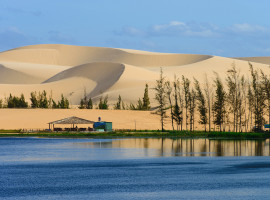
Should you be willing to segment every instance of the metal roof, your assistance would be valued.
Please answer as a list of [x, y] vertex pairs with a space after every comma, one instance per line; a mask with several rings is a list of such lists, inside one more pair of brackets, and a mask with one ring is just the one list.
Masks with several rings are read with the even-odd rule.
[[55, 121], [47, 123], [49, 124], [92, 124], [95, 122], [93, 121], [92, 121], [84, 119], [74, 116], [70, 117], [62, 119]]

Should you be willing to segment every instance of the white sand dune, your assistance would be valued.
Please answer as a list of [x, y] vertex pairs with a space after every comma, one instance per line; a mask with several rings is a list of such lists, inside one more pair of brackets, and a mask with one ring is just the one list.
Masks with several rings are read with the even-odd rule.
[[238, 59], [248, 61], [253, 62], [265, 64], [270, 65], [270, 57], [240, 57], [235, 59]]
[[[29, 98], [31, 91], [39, 91], [46, 90], [48, 94], [52, 93], [53, 97], [58, 100], [62, 94], [69, 98], [72, 104], [78, 104], [83, 95], [85, 90], [88, 96], [97, 101], [98, 97], [108, 95], [110, 104], [114, 104], [120, 94], [125, 102], [135, 102], [143, 96], [145, 84], [149, 84], [151, 101], [154, 106], [154, 91], [150, 89], [153, 88], [159, 76], [161, 66], [168, 80], [173, 80], [175, 75], [180, 78], [183, 74], [191, 79], [194, 77], [203, 82], [206, 74], [211, 81], [214, 75], [214, 71], [220, 74], [223, 81], [227, 71], [233, 63], [247, 76], [249, 75], [249, 66], [246, 58], [238, 58], [238, 59], [204, 55], [180, 54], [158, 53], [134, 50], [97, 47], [76, 46], [52, 44], [45, 44], [22, 47], [0, 53], [0, 98], [5, 98], [11, 93], [15, 95], [19, 95], [23, 92], [27, 100]], [[263, 58], [249, 58], [255, 68], [260, 68], [265, 71], [269, 72], [268, 62], [270, 59], [267, 57]]]

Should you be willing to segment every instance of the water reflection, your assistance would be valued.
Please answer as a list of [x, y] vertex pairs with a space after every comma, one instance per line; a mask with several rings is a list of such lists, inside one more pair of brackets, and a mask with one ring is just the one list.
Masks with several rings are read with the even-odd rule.
[[89, 148], [114, 148], [133, 149], [131, 148], [140, 149], [144, 149], [145, 156], [147, 156], [149, 152], [155, 150], [157, 156], [185, 156], [183, 157], [192, 156], [270, 156], [270, 150], [269, 139], [265, 140], [220, 140], [198, 139], [177, 139], [139, 138], [133, 138], [131, 139], [107, 140], [97, 140], [97, 142], [91, 142], [75, 143], [77, 145]]

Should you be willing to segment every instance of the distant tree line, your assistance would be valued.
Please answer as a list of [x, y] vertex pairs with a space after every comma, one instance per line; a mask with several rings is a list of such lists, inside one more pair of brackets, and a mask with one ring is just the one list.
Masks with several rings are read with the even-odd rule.
[[11, 93], [8, 98], [7, 97], [4, 103], [3, 100], [0, 100], [0, 108], [29, 108], [27, 107], [36, 108], [55, 108], [68, 109], [69, 107], [69, 100], [63, 96], [63, 93], [61, 96], [61, 100], [57, 102], [56, 101], [52, 99], [52, 95], [51, 94], [48, 98], [47, 96], [47, 92], [45, 90], [42, 92], [31, 92], [30, 97], [31, 95], [30, 100], [31, 104], [29, 105], [27, 101], [25, 99], [24, 94], [20, 94], [22, 95], [20, 97], [14, 96]]
[[[205, 80], [202, 87], [200, 82], [194, 78], [193, 82], [184, 76], [181, 77], [181, 81], [176, 76], [173, 82], [167, 81], [161, 68], [160, 77], [156, 82], [155, 89], [155, 99], [158, 104], [157, 114], [160, 114], [161, 129], [164, 130], [164, 120], [169, 116], [165, 115], [169, 112], [172, 129], [175, 130], [175, 124], [177, 130], [188, 130], [193, 131], [195, 128], [195, 121], [202, 125], [205, 131], [217, 130], [222, 131], [247, 132], [248, 131], [260, 131], [265, 123], [270, 123], [270, 75], [265, 74], [262, 70], [254, 69], [250, 62], [249, 65], [251, 78], [250, 79], [241, 74], [234, 64], [228, 69], [224, 85], [218, 74], [214, 73], [214, 78], [212, 86], [205, 75]], [[195, 120], [195, 112], [199, 118]], [[182, 126], [185, 119], [185, 128]], [[263, 117], [268, 116], [268, 121]]]
[[[121, 95], [118, 96], [117, 102], [113, 105], [113, 109], [118, 110], [150, 110], [151, 106], [150, 105], [150, 100], [148, 92], [149, 92], [148, 84], [145, 85], [144, 95], [142, 99], [142, 101], [140, 97], [135, 105], [134, 103], [127, 104], [126, 105], [122, 99]], [[84, 94], [83, 98], [81, 98], [80, 102], [79, 109], [93, 109], [94, 107], [93, 102], [91, 97], [88, 98], [86, 94], [86, 90], [84, 90]], [[101, 95], [99, 99], [99, 102], [97, 106], [95, 107], [98, 109], [102, 109], [106, 110], [109, 109], [108, 99], [108, 95], [107, 95], [104, 97]]]

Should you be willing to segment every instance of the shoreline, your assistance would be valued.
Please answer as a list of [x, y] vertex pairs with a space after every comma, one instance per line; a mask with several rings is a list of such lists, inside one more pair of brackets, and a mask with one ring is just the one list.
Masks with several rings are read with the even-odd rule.
[[79, 132], [44, 132], [22, 133], [17, 130], [0, 130], [0, 138], [7, 137], [33, 137], [56, 138], [78, 138], [78, 139], [82, 138], [105, 139], [131, 138], [159, 138], [182, 139], [180, 138], [189, 139], [220, 139], [227, 140], [234, 139], [257, 140], [262, 140], [270, 138], [270, 133], [268, 132], [257, 133], [251, 132], [243, 133], [237, 132], [210, 132], [196, 131], [192, 132], [186, 131], [168, 131], [164, 132], [156, 131], [127, 131], [105, 132], [92, 132], [94, 133], [89, 132], [85, 133]]

